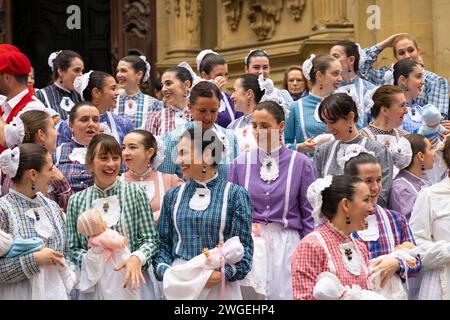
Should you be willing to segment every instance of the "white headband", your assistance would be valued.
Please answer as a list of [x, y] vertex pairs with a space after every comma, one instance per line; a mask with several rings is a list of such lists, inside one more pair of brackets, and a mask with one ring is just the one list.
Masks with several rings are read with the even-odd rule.
[[165, 156], [165, 145], [163, 141], [160, 137], [155, 136], [155, 137], [157, 144], [157, 152], [151, 163], [152, 168], [156, 171], [159, 166], [163, 163]]
[[204, 59], [208, 54], [212, 54], [219, 55], [218, 53], [210, 49], [206, 49], [206, 50], [201, 51], [196, 58], [197, 71], [198, 70], [200, 72], [201, 63], [202, 63]]
[[142, 80], [143, 82], [147, 82], [150, 79], [151, 67], [150, 63], [148, 62], [146, 57], [144, 56], [139, 56], [139, 58], [143, 60], [145, 62], [146, 66], [146, 71], [144, 76]]
[[315, 54], [311, 54], [310, 58], [304, 61], [302, 68], [304, 76], [309, 81], [311, 81], [311, 77], [310, 75], [311, 71], [313, 68], [313, 61], [316, 57], [316, 55]]
[[411, 164], [413, 156], [413, 153], [412, 149], [411, 144], [407, 138], [403, 137], [399, 139], [397, 144], [391, 148], [391, 152], [393, 157], [394, 165], [400, 170], [402, 170], [406, 168]]
[[1, 171], [10, 177], [13, 178], [17, 175], [20, 159], [20, 150], [17, 146], [13, 149], [6, 149], [0, 156], [0, 167]]
[[92, 70], [87, 73], [86, 73], [81, 76], [76, 77], [74, 81], [74, 87], [75, 91], [79, 94], [83, 102], [85, 102], [85, 99], [83, 95], [84, 90], [86, 89], [89, 83], [90, 77], [93, 71]]
[[288, 107], [284, 99], [278, 95], [278, 91], [274, 86], [274, 82], [270, 79], [264, 79], [264, 76], [261, 74], [258, 79], [259, 86], [261, 90], [265, 92], [263, 96], [260, 101], [260, 102], [264, 102], [271, 101], [276, 103], [280, 105], [283, 109], [285, 116], [285, 121], [287, 121], [289, 117], [290, 112]]
[[346, 163], [352, 159], [353, 158], [358, 156], [362, 153], [366, 153], [375, 156], [375, 152], [370, 152], [365, 148], [362, 146], [358, 144], [353, 144], [348, 146], [345, 150], [343, 148], [339, 149], [339, 150], [336, 156], [338, 165], [343, 169], [345, 168]]
[[62, 51], [61, 49], [60, 51], [58, 51], [51, 53], [48, 59], [48, 64], [51, 69], [54, 70], [54, 61], [57, 57]]
[[255, 52], [257, 51], [261, 51], [262, 52], [268, 56], [267, 52], [265, 50], [257, 49], [253, 49], [251, 50], [250, 50], [246, 57], [245, 56], [244, 61], [245, 65], [248, 65], [249, 60], [248, 62], [250, 56]]
[[323, 201], [322, 192], [331, 186], [333, 181], [333, 176], [327, 176], [324, 178], [318, 179], [310, 185], [307, 191], [307, 198], [311, 205], [313, 209], [313, 213], [312, 213], [314, 220], [317, 224], [323, 224], [326, 220], [322, 213], [322, 209]]

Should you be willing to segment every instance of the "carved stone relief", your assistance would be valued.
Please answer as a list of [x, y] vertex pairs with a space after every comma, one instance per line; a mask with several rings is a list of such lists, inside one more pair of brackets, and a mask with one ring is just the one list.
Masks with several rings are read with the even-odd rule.
[[302, 14], [304, 11], [306, 4], [306, 0], [286, 0], [287, 9], [289, 10], [289, 13], [293, 19], [297, 21], [301, 19]]
[[125, 11], [125, 19], [126, 23], [124, 27], [125, 32], [129, 33], [133, 33], [140, 38], [145, 38], [147, 32], [151, 26], [150, 16], [151, 12], [150, 5], [150, 0], [140, 0], [138, 1], [134, 1], [125, 5], [124, 9]]
[[259, 41], [267, 40], [272, 38], [274, 34], [276, 29], [276, 25], [280, 20], [283, 7], [283, 2], [275, 0], [249, 0], [249, 7], [247, 16], [250, 21], [250, 27], [256, 34]]
[[238, 29], [242, 14], [243, 0], [221, 0], [223, 5], [225, 6], [225, 13], [226, 21], [231, 31], [235, 31]]

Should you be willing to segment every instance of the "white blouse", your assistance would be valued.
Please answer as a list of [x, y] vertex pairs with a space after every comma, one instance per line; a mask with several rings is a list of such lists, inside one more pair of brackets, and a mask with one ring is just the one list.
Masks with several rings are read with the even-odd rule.
[[419, 194], [413, 209], [409, 224], [417, 244], [421, 248], [422, 268], [424, 274], [419, 295], [419, 299], [450, 299], [448, 288], [450, 284], [450, 231], [450, 190], [450, 178], [448, 177], [441, 182], [422, 190]]

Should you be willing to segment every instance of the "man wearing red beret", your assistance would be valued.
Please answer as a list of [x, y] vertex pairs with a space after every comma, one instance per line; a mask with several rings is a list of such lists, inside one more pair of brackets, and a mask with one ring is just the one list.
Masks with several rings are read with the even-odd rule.
[[[0, 95], [6, 96], [6, 100], [1, 105], [0, 115], [5, 122], [9, 124], [19, 112], [25, 108], [45, 108], [45, 106], [36, 98], [32, 95], [27, 86], [28, 76], [31, 70], [30, 60], [15, 47], [10, 45], [0, 45]], [[4, 150], [1, 146], [0, 148], [0, 153]]]

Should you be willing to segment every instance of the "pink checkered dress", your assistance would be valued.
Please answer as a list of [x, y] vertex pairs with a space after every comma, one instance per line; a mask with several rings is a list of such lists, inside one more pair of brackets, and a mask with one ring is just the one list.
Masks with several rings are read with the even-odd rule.
[[187, 123], [191, 121], [191, 114], [188, 108], [181, 111], [173, 107], [168, 107], [156, 112], [154, 112], [149, 114], [147, 121], [145, 125], [145, 129], [153, 134], [153, 135], [163, 137], [168, 133], [178, 128], [178, 127], [182, 127]]
[[[357, 249], [353, 254], [353, 260], [359, 252], [364, 264], [361, 268], [360, 275], [357, 276], [349, 272], [345, 266], [344, 259], [347, 259], [340, 250], [339, 246], [352, 241], [351, 237], [345, 235], [329, 223], [326, 224], [307, 236], [301, 241], [292, 257], [292, 275], [293, 297], [296, 300], [314, 300], [313, 293], [318, 275], [324, 272], [332, 272], [338, 277], [343, 286], [350, 286], [357, 285], [364, 289], [368, 289], [368, 268], [369, 264], [367, 247], [361, 240], [353, 240], [353, 244]], [[329, 260], [328, 253], [329, 253], [331, 260]]]

